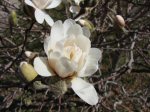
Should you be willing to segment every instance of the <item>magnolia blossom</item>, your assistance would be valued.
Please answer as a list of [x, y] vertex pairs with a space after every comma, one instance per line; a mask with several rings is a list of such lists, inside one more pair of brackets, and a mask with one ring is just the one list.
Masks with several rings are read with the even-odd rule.
[[42, 24], [44, 21], [44, 20], [51, 26], [52, 26], [54, 22], [52, 18], [47, 14], [44, 12], [44, 9], [49, 9], [57, 7], [61, 2], [61, 0], [25, 0], [25, 3], [30, 6], [34, 8], [35, 10], [35, 17], [38, 23]]
[[47, 57], [36, 57], [34, 60], [34, 67], [38, 74], [45, 77], [57, 75], [63, 79], [65, 80], [69, 80], [71, 83], [71, 87], [76, 94], [82, 99], [86, 102], [91, 105], [93, 105], [97, 104], [98, 100], [98, 95], [93, 85], [89, 83], [82, 79], [84, 77], [88, 77], [90, 76], [97, 71], [98, 67], [98, 62], [101, 58], [102, 53], [99, 49], [95, 48], [91, 48], [91, 43], [89, 39], [90, 35], [90, 34], [89, 30], [83, 27], [83, 29], [80, 25], [76, 24], [74, 20], [68, 19], [63, 23], [60, 21], [55, 22], [51, 30], [51, 35], [45, 39], [44, 44], [44, 48], [47, 55]]

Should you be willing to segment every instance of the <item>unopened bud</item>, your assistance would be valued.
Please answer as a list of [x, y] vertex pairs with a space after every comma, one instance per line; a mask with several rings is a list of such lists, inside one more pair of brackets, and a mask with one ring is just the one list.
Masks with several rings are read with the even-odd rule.
[[124, 18], [120, 15], [116, 15], [116, 21], [120, 27], [125, 27], [125, 22]]
[[36, 78], [38, 74], [37, 73], [31, 64], [29, 64], [26, 62], [21, 62], [20, 65], [20, 69], [22, 73], [24, 79], [29, 82], [33, 80], [34, 78], [35, 80], [35, 76]]
[[92, 22], [86, 19], [79, 19], [80, 24], [86, 27], [92, 31], [94, 30], [94, 26]]
[[16, 11], [11, 11], [10, 18], [9, 17], [10, 21], [11, 22], [13, 22], [10, 24], [14, 25], [17, 25], [18, 22], [17, 15]]
[[29, 51], [25, 51], [26, 58], [27, 57], [31, 59], [35, 58], [38, 54], [39, 53]]
[[69, 11], [70, 9], [70, 12], [74, 14], [78, 14], [81, 8], [78, 6], [72, 6], [74, 5], [70, 6]]

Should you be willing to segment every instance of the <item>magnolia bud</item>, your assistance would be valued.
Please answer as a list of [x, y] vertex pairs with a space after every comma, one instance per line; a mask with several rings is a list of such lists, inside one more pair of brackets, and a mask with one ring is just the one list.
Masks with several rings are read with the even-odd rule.
[[120, 27], [125, 27], [125, 22], [124, 18], [120, 15], [116, 15], [116, 21]]
[[74, 14], [78, 14], [79, 13], [81, 8], [78, 6], [70, 6], [69, 11], [70, 9], [70, 12]]
[[29, 51], [25, 51], [26, 58], [27, 56], [30, 60], [31, 59], [35, 58], [38, 54], [39, 53]]
[[14, 32], [13, 31], [13, 27], [17, 25], [18, 23], [18, 21], [16, 11], [11, 11], [10, 15], [9, 16], [9, 20], [8, 18], [9, 23], [10, 33]]
[[28, 62], [21, 62], [20, 65], [20, 69], [22, 73], [24, 79], [29, 82], [33, 80], [34, 78], [35, 80], [35, 76], [36, 78], [38, 74], [37, 73], [34, 69], [32, 65], [27, 63]]
[[79, 19], [79, 23], [84, 26], [88, 28], [92, 31], [94, 30], [94, 26], [92, 22], [86, 19]]
[[18, 21], [16, 11], [11, 11], [11, 13], [9, 18], [10, 20], [8, 21], [12, 23], [10, 24], [17, 25]]

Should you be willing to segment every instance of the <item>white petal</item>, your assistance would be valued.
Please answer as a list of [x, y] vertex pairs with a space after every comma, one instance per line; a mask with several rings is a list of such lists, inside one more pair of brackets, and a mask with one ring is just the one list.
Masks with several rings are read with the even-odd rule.
[[45, 21], [49, 24], [47, 25], [52, 26], [54, 23], [53, 19], [47, 14], [45, 14]]
[[52, 0], [32, 0], [32, 1], [35, 5], [36, 7], [40, 9], [45, 9], [50, 3], [51, 5]]
[[49, 53], [48, 48], [49, 43], [50, 39], [50, 35], [49, 37], [48, 34], [44, 40], [44, 48], [45, 52], [47, 55], [48, 57], [48, 51]]
[[56, 21], [52, 27], [51, 31], [51, 35], [50, 38], [51, 36], [48, 46], [49, 44], [48, 49], [52, 49], [55, 48], [55, 44], [59, 41], [63, 39], [64, 39], [64, 34], [63, 30], [64, 32], [62, 21]]
[[36, 57], [34, 60], [34, 68], [39, 75], [44, 76], [46, 77], [55, 75], [51, 69], [50, 68], [48, 64], [48, 60], [46, 58], [42, 57]]
[[51, 67], [51, 68], [55, 69], [56, 65], [56, 64], [62, 56], [62, 54], [61, 53], [56, 51], [57, 52], [49, 52], [48, 57], [49, 64]]
[[42, 11], [36, 8], [35, 13], [35, 17], [38, 23], [42, 24], [44, 22], [45, 12]]
[[96, 105], [98, 103], [98, 99], [99, 99], [96, 91], [93, 85], [85, 81], [80, 78], [75, 78], [70, 82], [72, 82], [72, 86], [71, 86], [74, 91], [80, 98], [86, 102], [91, 105]]
[[31, 0], [25, 0], [25, 3], [34, 8], [36, 8], [36, 7], [32, 2]]
[[82, 69], [81, 70], [78, 74], [79, 77], [83, 77], [90, 76], [95, 73], [98, 69], [99, 65], [98, 67], [98, 62], [101, 58], [102, 57], [102, 53], [99, 49], [95, 48], [91, 48], [89, 53], [86, 59], [86, 61]]
[[97, 48], [91, 48], [89, 53], [88, 56], [98, 61], [99, 60], [102, 58], [102, 51]]
[[65, 38], [67, 35], [66, 34], [69, 28], [73, 26], [75, 23], [75, 21], [71, 19], [67, 19], [66, 21], [65, 19], [64, 25], [63, 23]]
[[73, 73], [75, 73], [77, 68], [77, 64], [76, 64], [72, 62], [68, 59], [65, 57], [61, 57], [56, 64], [55, 69], [58, 75], [63, 78], [73, 75]]
[[87, 37], [89, 38], [91, 35], [90, 31], [87, 27], [83, 27], [82, 30], [83, 30], [83, 34]]
[[76, 37], [76, 45], [81, 48], [79, 49], [82, 49], [82, 51], [87, 53], [88, 54], [91, 47], [91, 41], [88, 39], [90, 38], [88, 38], [83, 35], [80, 35]]
[[45, 8], [48, 9], [49, 9], [57, 7], [61, 2], [61, 0], [52, 0], [52, 3], [47, 7]]
[[84, 34], [83, 33], [81, 26], [77, 24], [76, 24], [72, 26], [68, 29], [67, 34], [71, 36], [74, 35], [75, 36]]

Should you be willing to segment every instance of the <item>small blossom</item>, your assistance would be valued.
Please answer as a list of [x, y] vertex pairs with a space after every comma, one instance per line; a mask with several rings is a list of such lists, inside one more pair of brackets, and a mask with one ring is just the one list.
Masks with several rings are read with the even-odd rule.
[[38, 23], [42, 24], [44, 21], [45, 20], [51, 27], [53, 25], [54, 21], [53, 20], [48, 14], [44, 12], [44, 9], [49, 9], [57, 7], [61, 2], [61, 0], [25, 0], [25, 3], [30, 6], [34, 8], [35, 10], [35, 14], [34, 12], [35, 16], [35, 17]]
[[75, 93], [82, 99], [86, 102], [91, 105], [96, 105], [98, 101], [98, 95], [93, 85], [89, 83], [82, 79], [82, 77], [88, 77], [95, 73], [98, 69], [98, 62], [101, 58], [102, 53], [99, 49], [95, 48], [91, 48], [91, 41], [89, 40], [90, 32], [90, 31], [86, 29], [81, 27], [80, 25], [76, 24], [74, 20], [68, 19], [63, 23], [60, 21], [55, 22], [51, 30], [51, 35], [45, 39], [44, 44], [44, 48], [47, 55], [47, 57], [36, 57], [34, 60], [34, 67], [37, 72], [39, 75], [47, 77], [57, 75], [63, 79], [67, 79], [71, 82], [71, 86]]

